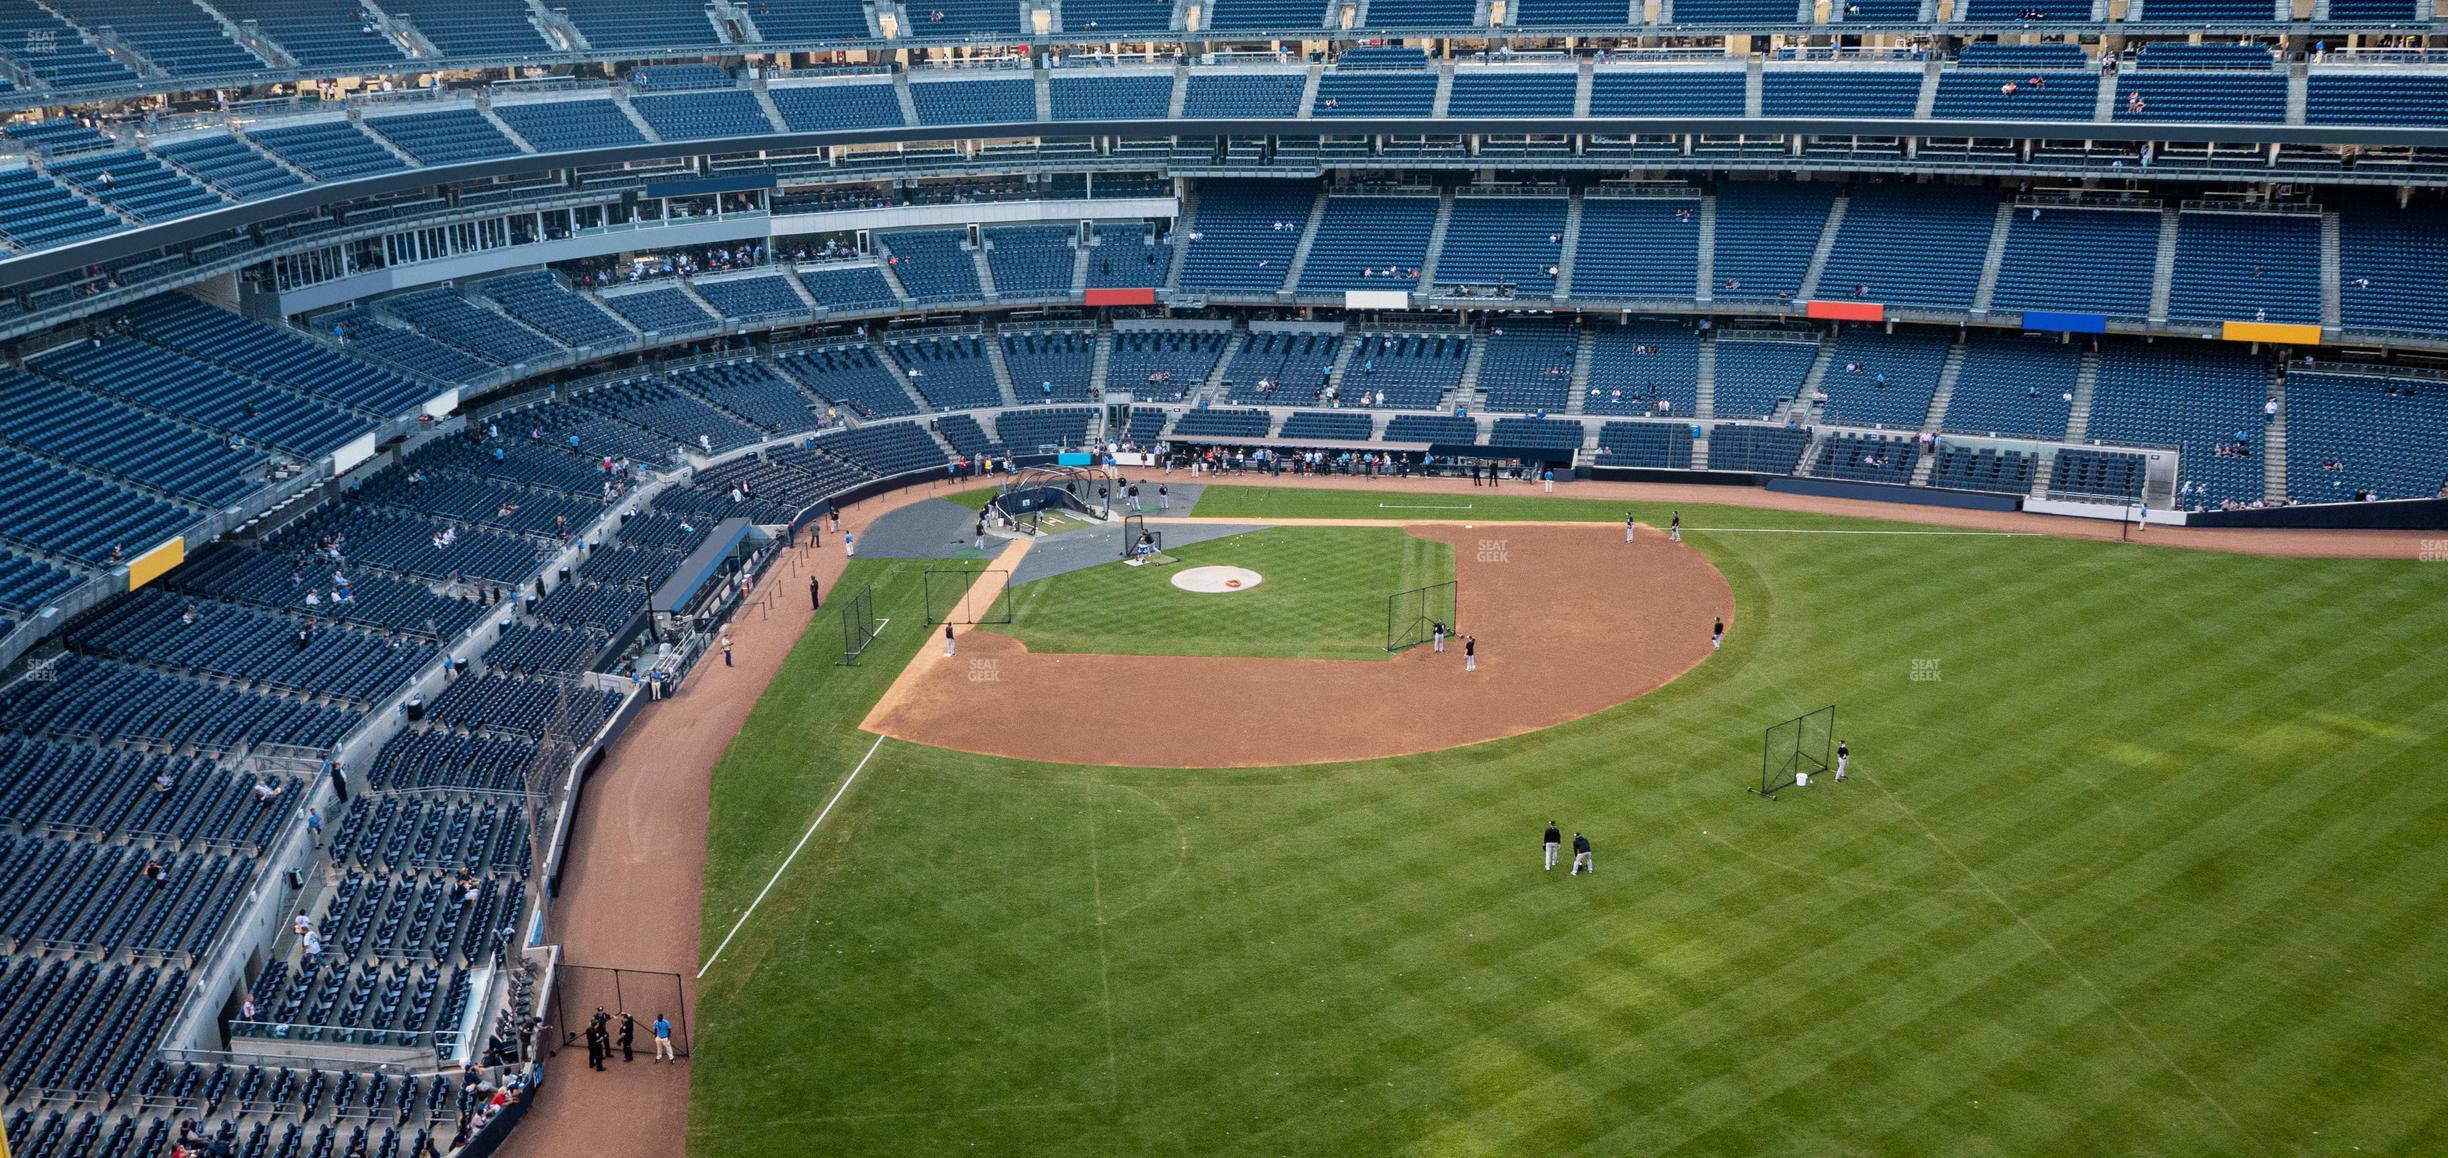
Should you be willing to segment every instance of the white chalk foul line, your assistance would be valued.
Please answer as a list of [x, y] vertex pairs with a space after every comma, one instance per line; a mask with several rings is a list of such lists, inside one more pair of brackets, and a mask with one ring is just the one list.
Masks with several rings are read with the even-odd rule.
[[786, 859], [760, 891], [696, 975], [701, 981], [720, 956], [796, 858], [881, 745], [886, 737], [879, 735], [869, 751], [854, 768], [831, 799], [824, 807]]
[[1853, 530], [1843, 529], [1696, 527], [1683, 527], [1686, 533], [1700, 532], [1715, 533], [1772, 533], [1838, 535], [1959, 537], [2044, 537], [2035, 533], [2019, 532], [1919, 530]]
[[1425, 510], [1469, 510], [1474, 509], [1474, 504], [1450, 505], [1433, 505], [1387, 504], [1382, 502], [1376, 505], [1380, 509]]

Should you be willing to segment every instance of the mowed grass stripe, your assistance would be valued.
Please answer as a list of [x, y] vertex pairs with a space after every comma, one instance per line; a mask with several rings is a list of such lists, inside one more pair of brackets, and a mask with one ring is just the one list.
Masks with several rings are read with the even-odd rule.
[[[1019, 1154], [1591, 1153], [2250, 1153], [2254, 1148], [2408, 1150], [2439, 1131], [2428, 1088], [2443, 1059], [2412, 1011], [2438, 978], [2442, 810], [2421, 746], [2448, 726], [2436, 656], [2448, 632], [2423, 614], [2448, 594], [2448, 574], [2407, 564], [2232, 559], [2107, 543], [1692, 535], [1733, 584], [1741, 614], [1725, 650], [1656, 695], [1530, 737], [1364, 765], [1215, 772], [1037, 767], [888, 743], [836, 817], [803, 916], [728, 1001], [741, 1034], [702, 1032], [692, 1148], [724, 1156], [976, 1148]], [[1761, 726], [1833, 700], [1868, 781], [1768, 805], [1753, 798]], [[1535, 828], [1550, 815], [1592, 832], [1605, 873], [1579, 882], [1536, 870]], [[1111, 1004], [1100, 1001], [1084, 808], [1093, 783], [1107, 925]], [[2239, 1116], [2240, 1136], [2119, 1020], [2119, 1011]], [[1872, 805], [1880, 784], [1910, 806], [1962, 863]], [[1937, 684], [1910, 681], [1910, 658], [1941, 658]], [[805, 813], [760, 826], [786, 850]], [[2024, 919], [1967, 883], [1967, 867]], [[833, 781], [777, 794], [801, 803]]]

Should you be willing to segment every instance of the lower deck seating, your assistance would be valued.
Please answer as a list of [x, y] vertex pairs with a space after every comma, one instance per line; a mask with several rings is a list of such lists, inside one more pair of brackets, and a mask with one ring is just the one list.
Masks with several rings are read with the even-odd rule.
[[1688, 469], [1693, 465], [1693, 440], [1690, 427], [1679, 423], [1611, 421], [1601, 427], [1593, 463], [1602, 467]]
[[2034, 455], [1985, 447], [1974, 449], [1942, 444], [1927, 483], [1932, 488], [1978, 491], [2021, 495], [2029, 492], [2036, 463]]

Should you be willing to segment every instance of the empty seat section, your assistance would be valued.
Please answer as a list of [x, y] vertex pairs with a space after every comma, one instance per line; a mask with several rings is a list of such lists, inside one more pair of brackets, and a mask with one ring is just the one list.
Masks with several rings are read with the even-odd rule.
[[631, 104], [661, 138], [668, 140], [691, 140], [767, 134], [779, 131], [765, 116], [754, 94], [737, 90], [716, 90], [641, 96], [632, 99]]
[[2003, 71], [1959, 67], [1940, 73], [1932, 114], [1935, 119], [2018, 121], [2089, 121], [2094, 117], [2099, 81], [2096, 73], [2029, 70]]
[[1674, 323], [1640, 321], [1624, 324], [1598, 326], [1594, 332], [1590, 372], [1582, 401], [1585, 413], [1685, 417], [1697, 416], [1699, 338], [1689, 327]]
[[1819, 389], [1829, 397], [1820, 412], [1825, 422], [1916, 429], [1922, 427], [1950, 351], [1950, 339], [1945, 335], [1916, 331], [1885, 332], [1870, 328], [1853, 327], [1841, 330]]
[[[1986, 191], [1943, 187], [1878, 184], [1855, 187], [1815, 294], [1822, 300], [1845, 298], [1952, 309], [1969, 309], [1980, 278], [1997, 215], [1997, 200]], [[1904, 252], [1915, 255], [1910, 262], [1896, 260]]]
[[1457, 117], [1504, 116], [1566, 117], [1572, 116], [1578, 79], [1569, 72], [1525, 72], [1508, 69], [1456, 69], [1448, 101], [1448, 115]]
[[1196, 330], [1116, 329], [1108, 362], [1108, 390], [1132, 392], [1138, 400], [1180, 399], [1206, 383], [1226, 347], [1227, 333], [1217, 330]]
[[687, 46], [714, 46], [722, 43], [706, 8], [693, 0], [557, 0], [553, 7], [564, 11], [595, 50], [654, 49]]
[[1122, 73], [1109, 75], [1056, 76], [1049, 81], [1050, 110], [1056, 120], [1164, 120], [1168, 114], [1174, 78], [1170, 73]]
[[1310, 215], [1316, 188], [1305, 182], [1219, 181], [1202, 185], [1189, 228], [1180, 281], [1184, 288], [1212, 290], [1273, 290], [1281, 287]]
[[1458, 388], [1468, 357], [1470, 338], [1460, 334], [1383, 333], [1359, 336], [1338, 384], [1336, 397], [1345, 404], [1415, 410], [1442, 409], [1444, 399]]
[[938, 409], [965, 409], [1000, 406], [1005, 400], [982, 338], [972, 334], [901, 339], [889, 342], [886, 347], [915, 390]]
[[887, 252], [892, 271], [915, 301], [976, 300], [984, 296], [973, 255], [967, 247], [963, 230], [916, 230], [875, 235], [875, 242]]
[[346, 121], [330, 121], [304, 125], [250, 131], [248, 139], [319, 180], [334, 181], [404, 170], [408, 166]]
[[1408, 289], [1416, 287], [1440, 204], [1435, 197], [1369, 196], [1329, 196], [1297, 287], [1300, 291], [1383, 290]]
[[858, 310], [891, 308], [899, 301], [879, 267], [871, 265], [809, 269], [799, 272], [801, 284], [820, 306], [833, 310]]
[[1485, 409], [1502, 412], [1563, 412], [1568, 405], [1579, 338], [1577, 329], [1557, 322], [1523, 320], [1491, 325], [1476, 383], [1485, 400]]
[[1504, 287], [1522, 297], [1549, 297], [1554, 293], [1570, 201], [1561, 197], [1455, 197], [1438, 259], [1436, 278], [1439, 287], [1491, 288]]
[[500, 133], [482, 113], [472, 108], [396, 116], [367, 118], [365, 124], [425, 165], [456, 163], [518, 155], [519, 148]]
[[572, 348], [629, 341], [633, 332], [590, 298], [569, 289], [550, 271], [539, 270], [489, 280], [475, 285], [475, 290], [499, 304], [507, 312], [555, 340]]
[[1991, 301], [1992, 310], [2036, 310], [2101, 314], [2119, 319], [2142, 319], [2149, 313], [2162, 216], [2154, 207], [2133, 210], [2018, 206], [2012, 214]]
[[1036, 120], [1034, 82], [1026, 79], [994, 79], [911, 82], [908, 88], [921, 125], [988, 124]]
[[217, 134], [156, 148], [156, 154], [193, 177], [207, 183], [233, 199], [246, 199], [304, 188], [305, 181], [259, 153], [235, 137]]
[[2396, 126], [2448, 124], [2448, 75], [2401, 75], [2381, 70], [2334, 73], [2315, 70], [2308, 77], [2305, 110], [2306, 123]]
[[645, 137], [615, 103], [606, 99], [525, 103], [494, 102], [492, 112], [538, 150], [549, 151], [606, 148], [643, 143]]
[[1715, 237], [1713, 297], [1717, 300], [1771, 300], [1798, 294], [1830, 212], [1837, 187], [1821, 182], [1727, 182], [1721, 184], [1715, 195]]
[[1571, 287], [1574, 298], [1666, 298], [1688, 301], [1696, 292], [1701, 202], [1693, 197], [1608, 197], [1592, 193], [1584, 198]]
[[2386, 499], [2439, 497], [2448, 477], [2448, 382], [2432, 377], [2290, 371], [2285, 390], [2289, 497], [2298, 503], [2350, 501], [2360, 492]]
[[2437, 288], [2448, 283], [2448, 215], [2436, 198], [2425, 198], [2406, 208], [2398, 208], [2391, 196], [2352, 201], [2340, 210], [2340, 293], [2341, 321], [2347, 329], [2386, 332], [2439, 332], [2448, 329], [2448, 299]]
[[2111, 341], [2102, 346], [2087, 437], [2095, 441], [2134, 446], [2176, 446], [2181, 452], [2180, 483], [2205, 488], [2200, 498], [2213, 505], [2223, 501], [2249, 502], [2261, 498], [2265, 488], [2261, 455], [2265, 445], [2262, 409], [2268, 390], [2268, 375], [2260, 359], [2247, 354], [2187, 344]]
[[1600, 430], [1592, 463], [1605, 467], [1663, 469], [1690, 469], [1693, 462], [1693, 440], [1690, 426], [1678, 423], [1619, 421], [1606, 422]]
[[770, 87], [769, 95], [791, 131], [806, 132], [901, 126], [905, 121], [897, 95], [890, 84], [860, 83]]
[[1908, 119], [1914, 115], [1924, 75], [1918, 71], [1869, 71], [1814, 69], [1767, 70], [1762, 77], [1762, 114], [1771, 117], [1834, 117]]
[[1193, 71], [1187, 81], [1183, 114], [1186, 118], [1287, 118], [1297, 116], [1306, 83], [1303, 74], [1220, 75], [1216, 73]]
[[398, 68], [408, 65], [408, 57], [392, 40], [372, 28], [360, 6], [341, 0], [216, 0], [212, 6], [235, 23], [252, 22], [307, 69], [323, 69], [353, 66]]
[[2320, 321], [2321, 217], [2315, 213], [2275, 214], [2188, 211], [2180, 214], [2168, 312], [2170, 318], [2206, 321], [2245, 320], [2316, 324]]
[[1744, 115], [1745, 75], [1739, 71], [1677, 71], [1644, 69], [1600, 71], [1593, 76], [1590, 100], [1590, 115], [1604, 117], [1715, 117], [1738, 118]]
[[883, 366], [872, 349], [862, 344], [787, 351], [775, 357], [778, 365], [819, 396], [851, 415], [869, 418], [884, 418], [917, 414], [919, 406], [888, 369]]
[[2081, 348], [2052, 338], [1975, 335], [1966, 339], [1963, 359], [1942, 424], [1949, 432], [2056, 440], [2064, 438], [2081, 361]]
[[694, 280], [692, 286], [725, 320], [735, 322], [765, 321], [806, 314], [807, 306], [783, 275], [769, 273], [757, 275]]
[[1321, 77], [1311, 112], [1316, 117], [1358, 116], [1425, 117], [1431, 113], [1438, 81], [1434, 75], [1424, 72], [1363, 70], [1359, 71], [1328, 71]]
[[1076, 228], [1062, 226], [996, 226], [982, 230], [987, 244], [986, 257], [999, 294], [1003, 299], [1065, 297], [1073, 294], [1073, 277], [1078, 250], [1070, 243]]
[[[1819, 353], [1817, 340], [1744, 341], [1719, 338], [1716, 344], [1714, 417], [1767, 418], [1781, 402], [1798, 396]], [[1712, 449], [1711, 466], [1719, 466]]]
[[1097, 340], [1095, 333], [1083, 330], [1005, 331], [1000, 338], [1006, 363], [1019, 400], [1024, 403], [1066, 402], [1075, 403], [1095, 401], [1097, 392], [1093, 379]]

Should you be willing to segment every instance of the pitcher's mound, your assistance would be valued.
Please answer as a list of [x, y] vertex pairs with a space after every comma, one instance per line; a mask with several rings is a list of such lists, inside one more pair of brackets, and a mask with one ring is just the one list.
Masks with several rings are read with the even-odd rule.
[[1190, 568], [1171, 575], [1170, 582], [1176, 587], [1196, 593], [1224, 593], [1248, 590], [1264, 581], [1259, 573], [1245, 568], [1230, 566], [1209, 565]]

